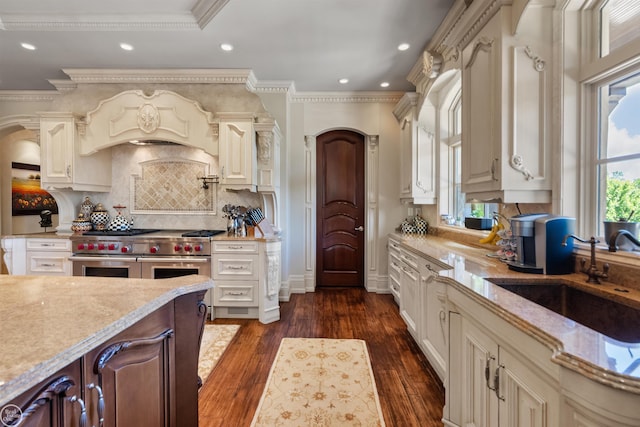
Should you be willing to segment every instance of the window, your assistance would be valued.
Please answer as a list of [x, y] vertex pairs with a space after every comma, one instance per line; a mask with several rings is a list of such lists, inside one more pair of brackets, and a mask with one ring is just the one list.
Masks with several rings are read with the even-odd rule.
[[598, 18], [599, 51], [600, 55], [590, 63], [585, 64], [584, 70], [594, 70], [592, 75], [583, 75], [583, 80], [589, 82], [586, 87], [587, 114], [585, 123], [596, 123], [588, 128], [584, 148], [590, 162], [585, 176], [587, 192], [583, 196], [586, 210], [581, 216], [586, 222], [583, 227], [586, 232], [593, 232], [604, 237], [604, 221], [616, 221], [622, 218], [640, 221], [640, 121], [637, 116], [640, 109], [640, 55], [637, 48], [640, 37], [640, 2], [624, 0], [604, 0], [592, 9]]
[[640, 110], [640, 71], [634, 69], [632, 73], [608, 83], [598, 84], [599, 126], [599, 141], [596, 159], [597, 186], [598, 200], [597, 198], [598, 225], [605, 221], [615, 221], [622, 219], [640, 220], [640, 122], [637, 115]]

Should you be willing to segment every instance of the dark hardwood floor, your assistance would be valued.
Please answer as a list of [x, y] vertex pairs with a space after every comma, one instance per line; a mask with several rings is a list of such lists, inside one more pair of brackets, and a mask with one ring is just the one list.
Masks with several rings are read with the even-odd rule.
[[369, 293], [360, 288], [339, 289], [319, 289], [312, 293], [291, 295], [291, 302], [281, 303], [281, 321], [266, 325], [254, 320], [230, 319], [215, 319], [214, 324], [242, 324], [240, 329], [203, 386], [199, 395], [199, 426], [204, 427], [249, 426], [261, 396], [281, 339], [285, 337], [315, 337], [364, 339], [367, 343], [386, 426], [417, 427], [443, 426], [441, 421], [444, 402], [444, 390], [441, 382], [408, 332], [392, 296]]

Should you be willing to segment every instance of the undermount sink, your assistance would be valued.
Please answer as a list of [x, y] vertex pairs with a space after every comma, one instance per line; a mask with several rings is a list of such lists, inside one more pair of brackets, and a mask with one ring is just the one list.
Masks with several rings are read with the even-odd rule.
[[515, 282], [504, 279], [488, 279], [494, 284], [537, 304], [616, 340], [628, 343], [640, 343], [640, 309], [583, 290], [562, 282]]

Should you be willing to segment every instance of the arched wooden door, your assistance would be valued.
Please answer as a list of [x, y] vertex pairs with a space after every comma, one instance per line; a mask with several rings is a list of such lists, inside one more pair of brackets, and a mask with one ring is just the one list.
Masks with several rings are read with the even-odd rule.
[[323, 133], [316, 138], [317, 172], [316, 176], [317, 186], [316, 286], [364, 286], [364, 196], [365, 192], [364, 167], [364, 136], [355, 132], [340, 130]]

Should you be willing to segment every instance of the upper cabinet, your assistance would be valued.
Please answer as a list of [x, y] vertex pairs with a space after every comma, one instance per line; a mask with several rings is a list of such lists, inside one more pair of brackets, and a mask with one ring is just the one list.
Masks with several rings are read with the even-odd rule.
[[220, 184], [229, 189], [247, 189], [255, 192], [257, 185], [257, 167], [256, 140], [252, 115], [242, 114], [221, 114], [219, 126], [219, 154]]
[[463, 43], [462, 58], [462, 189], [468, 199], [491, 200], [499, 199], [506, 203], [518, 202], [551, 203], [551, 158], [550, 154], [551, 96], [550, 60], [552, 55], [552, 7], [527, 8], [526, 19], [519, 20], [517, 32], [513, 28], [512, 6], [501, 6], [495, 13], [482, 16], [491, 16], [476, 34], [469, 37], [469, 42]]
[[401, 127], [401, 135], [400, 196], [401, 200], [416, 204], [434, 204], [436, 200], [436, 170], [435, 166], [436, 150], [435, 132], [427, 128], [419, 122], [417, 109], [418, 93], [406, 93], [394, 109], [394, 114]]
[[94, 191], [103, 192], [110, 191], [111, 185], [111, 151], [107, 150], [90, 155], [80, 155], [79, 142], [76, 127], [76, 118], [70, 113], [54, 112], [50, 113], [41, 113], [40, 126], [41, 166], [41, 187], [48, 190], [59, 189], [70, 189], [80, 191]]

